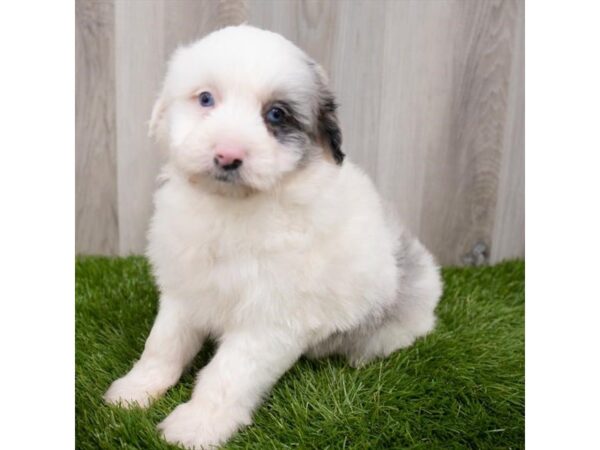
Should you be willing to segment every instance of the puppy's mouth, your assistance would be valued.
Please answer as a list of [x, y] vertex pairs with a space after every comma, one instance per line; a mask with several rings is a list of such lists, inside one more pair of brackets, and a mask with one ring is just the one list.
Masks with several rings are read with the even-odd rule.
[[191, 182], [197, 185], [203, 189], [214, 194], [230, 197], [244, 198], [249, 196], [257, 191], [246, 182], [238, 171], [225, 171], [216, 170], [189, 178]]
[[221, 170], [217, 168], [212, 168], [211, 170], [199, 171], [193, 174], [188, 175], [188, 181], [199, 188], [209, 192], [225, 196], [246, 197], [258, 191], [247, 181], [239, 170]]
[[237, 170], [233, 171], [219, 171], [221, 170], [213, 172], [212, 177], [216, 180], [220, 182], [231, 184], [237, 184], [241, 182], [241, 178], [239, 173]]

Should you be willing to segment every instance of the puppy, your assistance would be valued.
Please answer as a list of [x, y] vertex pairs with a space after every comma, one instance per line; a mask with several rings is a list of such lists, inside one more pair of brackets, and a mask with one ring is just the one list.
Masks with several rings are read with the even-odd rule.
[[154, 196], [155, 212], [150, 225], [148, 253], [161, 294], [159, 312], [141, 357], [126, 376], [114, 382], [104, 396], [108, 403], [146, 406], [175, 383], [209, 335], [220, 343], [211, 362], [200, 371], [191, 399], [174, 410], [158, 427], [167, 441], [202, 450], [225, 442], [240, 428], [251, 423], [252, 414], [270, 388], [303, 354], [315, 357], [342, 354], [357, 366], [405, 347], [434, 328], [434, 310], [441, 294], [439, 271], [430, 253], [387, 213], [370, 179], [344, 156], [334, 97], [329, 89], [324, 71], [300, 49], [278, 34], [244, 25], [224, 28], [187, 47], [179, 48], [170, 60], [164, 86], [154, 108], [150, 124], [151, 134], [168, 146], [168, 157], [160, 175], [161, 185]]

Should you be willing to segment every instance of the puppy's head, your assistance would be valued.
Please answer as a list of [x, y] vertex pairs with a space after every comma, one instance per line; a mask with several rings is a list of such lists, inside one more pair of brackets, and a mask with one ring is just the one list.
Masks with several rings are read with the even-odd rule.
[[243, 25], [221, 29], [186, 47], [179, 48], [171, 58], [161, 94], [154, 107], [150, 124], [150, 134], [169, 146], [169, 157], [175, 167], [193, 183], [222, 194], [267, 191], [288, 175], [319, 159], [326, 158], [333, 164], [342, 164], [341, 135], [336, 115], [336, 105], [323, 70], [296, 46], [278, 34]]

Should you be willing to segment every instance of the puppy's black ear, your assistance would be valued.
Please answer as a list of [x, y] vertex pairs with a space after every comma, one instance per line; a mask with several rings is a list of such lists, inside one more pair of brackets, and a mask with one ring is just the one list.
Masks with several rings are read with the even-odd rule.
[[334, 96], [328, 89], [323, 89], [320, 95], [319, 102], [318, 125], [318, 130], [321, 140], [328, 145], [334, 159], [337, 164], [341, 165], [344, 159], [345, 155], [341, 150], [342, 139], [342, 135], [336, 112], [337, 106]]
[[342, 139], [342, 135], [337, 116], [337, 104], [334, 95], [327, 86], [328, 82], [326, 74], [322, 67], [315, 63], [313, 60], [308, 63], [314, 70], [316, 75], [319, 92], [318, 105], [317, 130], [319, 139], [329, 148], [336, 163], [341, 165], [345, 157], [341, 149]]

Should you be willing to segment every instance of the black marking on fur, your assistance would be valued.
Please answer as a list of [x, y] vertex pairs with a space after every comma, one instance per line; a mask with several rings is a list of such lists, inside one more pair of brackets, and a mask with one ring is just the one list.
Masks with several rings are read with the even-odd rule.
[[[290, 101], [277, 100], [266, 104], [263, 109], [263, 119], [267, 127], [275, 136], [282, 135], [296, 131], [300, 131], [306, 133], [308, 129], [308, 123], [309, 121], [298, 112], [299, 108], [295, 107], [294, 103]], [[266, 118], [268, 111], [273, 108], [279, 108], [284, 112], [284, 116], [281, 122], [276, 124], [269, 122]]]
[[[310, 140], [310, 121], [299, 112], [299, 108], [292, 101], [284, 100], [276, 100], [266, 104], [263, 109], [263, 119], [267, 128], [270, 132], [281, 144], [292, 147], [301, 152], [301, 160], [307, 156]], [[273, 108], [280, 108], [284, 113], [283, 119], [280, 123], [274, 124], [266, 119], [267, 112]]]
[[329, 146], [332, 153], [333, 157], [337, 164], [341, 165], [346, 155], [341, 150], [342, 136], [336, 113], [337, 107], [333, 94], [325, 87], [320, 94], [319, 103], [318, 129], [321, 136]]
[[325, 72], [316, 62], [311, 59], [307, 59], [307, 63], [315, 75], [317, 84], [319, 89], [318, 96], [318, 106], [317, 133], [320, 138], [329, 148], [336, 163], [341, 166], [345, 156], [341, 149], [342, 141], [342, 135], [336, 111], [338, 106], [334, 95], [328, 87]]

